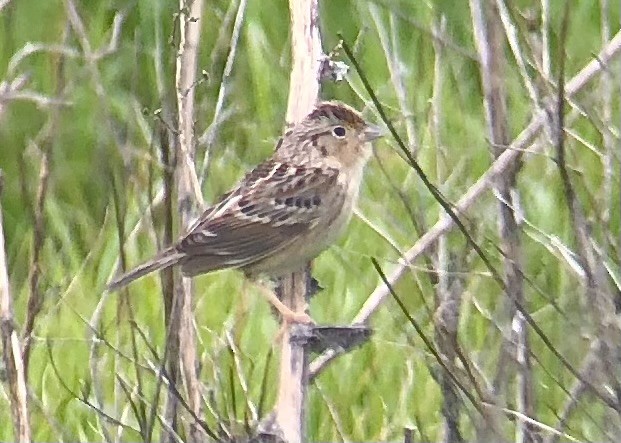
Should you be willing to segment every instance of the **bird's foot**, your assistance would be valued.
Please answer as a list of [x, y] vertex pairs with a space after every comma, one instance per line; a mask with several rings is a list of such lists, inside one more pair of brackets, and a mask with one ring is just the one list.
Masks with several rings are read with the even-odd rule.
[[306, 311], [307, 307], [305, 307], [301, 310], [296, 312], [288, 308], [285, 310], [279, 310], [279, 311], [283, 318], [283, 322], [285, 327], [291, 324], [299, 323], [313, 325], [317, 323], [312, 319], [312, 318]]
[[317, 324], [307, 312], [305, 312], [309, 306], [305, 306], [302, 310], [296, 312], [286, 307], [286, 309], [278, 309], [282, 317], [282, 322], [280, 327], [274, 339], [274, 343], [280, 343], [283, 337], [292, 324], [304, 324], [312, 326]]

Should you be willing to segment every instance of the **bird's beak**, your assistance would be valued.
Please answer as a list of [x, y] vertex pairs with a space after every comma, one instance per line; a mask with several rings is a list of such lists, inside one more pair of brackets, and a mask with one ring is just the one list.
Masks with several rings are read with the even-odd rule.
[[379, 127], [374, 125], [368, 124], [364, 130], [363, 133], [364, 141], [366, 142], [370, 142], [376, 139], [384, 136], [384, 131]]

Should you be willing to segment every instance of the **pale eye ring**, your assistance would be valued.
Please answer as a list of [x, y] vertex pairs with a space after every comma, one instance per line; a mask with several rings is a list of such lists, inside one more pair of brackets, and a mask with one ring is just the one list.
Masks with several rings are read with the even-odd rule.
[[346, 129], [344, 127], [340, 126], [335, 126], [332, 131], [334, 136], [338, 138], [342, 138], [344, 137], [346, 133]]

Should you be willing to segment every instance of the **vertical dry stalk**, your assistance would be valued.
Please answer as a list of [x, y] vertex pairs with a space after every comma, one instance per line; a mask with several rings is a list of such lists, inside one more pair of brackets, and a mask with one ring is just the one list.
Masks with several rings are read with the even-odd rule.
[[[161, 283], [164, 311], [164, 318], [166, 330], [166, 346], [160, 362], [161, 366], [153, 402], [158, 401], [160, 392], [164, 379], [161, 375], [166, 367], [168, 383], [176, 386], [178, 381], [179, 365], [179, 358], [171, 358], [171, 353], [178, 357], [178, 337], [176, 333], [178, 327], [173, 324], [173, 305], [176, 300], [174, 293], [174, 272], [171, 268], [161, 272]], [[162, 239], [162, 245], [170, 245], [174, 240], [174, 166], [173, 159], [174, 155], [175, 137], [168, 127], [160, 122], [158, 129], [159, 146], [163, 165], [163, 191], [164, 225]], [[165, 422], [175, 429], [178, 402], [175, 394], [174, 389], [168, 389], [165, 413]], [[164, 115], [172, 116], [172, 112], [168, 107], [166, 101], [162, 99]], [[154, 407], [151, 412], [151, 420], [155, 421], [156, 410]], [[151, 219], [154, 220], [153, 205], [150, 205]], [[164, 97], [164, 94], [160, 93], [160, 97]], [[164, 121], [172, 121], [171, 118]], [[148, 181], [152, 182], [152, 176]], [[174, 439], [171, 433], [170, 439]], [[165, 441], [163, 436], [161, 441]]]
[[[165, 52], [159, 38], [156, 42], [156, 48], [154, 60], [154, 70], [156, 74], [156, 82], [159, 100], [162, 105], [161, 114], [156, 117], [157, 127], [153, 134], [156, 134], [154, 144], [158, 147], [161, 158], [163, 188], [155, 194], [153, 190], [153, 166], [150, 162], [148, 187], [149, 199], [149, 213], [151, 221], [154, 227], [156, 216], [154, 210], [160, 203], [164, 208], [163, 232], [161, 242], [157, 244], [159, 250], [175, 241], [174, 232], [174, 164], [176, 140], [177, 134], [170, 130], [171, 122], [175, 120], [173, 105], [169, 99], [164, 81], [166, 77], [164, 72], [162, 56]], [[164, 317], [167, 330], [167, 340], [171, 340], [170, 333], [170, 324], [174, 295], [173, 269], [168, 269], [161, 272], [161, 282], [164, 310]], [[147, 217], [143, 217], [135, 225], [128, 238], [139, 229], [141, 224], [146, 222]], [[170, 371], [168, 376], [176, 381], [176, 373]], [[164, 358], [165, 362], [169, 358]]]
[[[196, 82], [196, 72], [203, 5], [203, 0], [180, 0], [179, 23], [180, 38], [176, 64], [176, 87], [178, 132], [176, 174], [181, 230], [186, 231], [191, 223], [194, 206], [191, 202], [196, 201], [201, 208], [203, 204], [199, 183], [196, 176], [194, 163], [195, 147], [193, 119], [194, 111], [194, 86]], [[194, 414], [200, 417], [200, 388], [197, 371], [196, 343], [192, 305], [193, 286], [190, 278], [182, 278], [180, 284], [175, 290], [171, 323], [171, 335], [178, 334], [179, 354], [190, 406]], [[199, 441], [203, 439], [197, 426], [193, 422], [190, 426], [190, 437], [192, 441]], [[175, 353], [171, 353], [169, 358], [177, 360]]]
[[[42, 149], [39, 173], [39, 182], [33, 214], [34, 224], [33, 240], [31, 264], [29, 271], [29, 286], [30, 292], [28, 300], [26, 321], [23, 330], [22, 337], [24, 341], [23, 352], [24, 369], [26, 378], [28, 377], [28, 369], [31, 345], [31, 336], [34, 326], [36, 318], [43, 306], [43, 297], [39, 285], [39, 279], [41, 274], [40, 259], [40, 254], [43, 246], [44, 238], [44, 207], [46, 199], [47, 189], [49, 174], [50, 140], [43, 141], [47, 146]], [[54, 116], [58, 113], [52, 113]]]
[[[312, 110], [319, 96], [319, 77], [322, 52], [320, 35], [318, 27], [318, 0], [289, 0], [292, 36], [292, 64], [286, 122], [291, 123], [299, 122]], [[303, 345], [290, 342], [291, 332], [288, 328], [284, 333], [282, 339], [278, 397], [275, 412], [276, 423], [288, 443], [298, 443], [304, 441], [305, 400], [308, 377], [307, 353]], [[284, 303], [296, 312], [304, 309], [307, 299], [310, 265], [304, 270], [293, 274], [283, 279], [281, 290]]]
[[[519, 155], [512, 166], [495, 180], [495, 187], [500, 197], [499, 206], [499, 230], [507, 294], [509, 298], [506, 302], [513, 327], [514, 345], [504, 341], [500, 369], [507, 376], [505, 366], [514, 361], [518, 362], [517, 375], [517, 391], [516, 400], [517, 410], [522, 416], [533, 417], [534, 411], [532, 377], [527, 325], [521, 313], [517, 312], [516, 303], [525, 306], [521, 268], [522, 254], [518, 223], [514, 211], [518, 204], [515, 200], [517, 175], [520, 165]], [[485, 6], [478, 0], [471, 0], [472, 19], [475, 32], [475, 41], [480, 60], [482, 84], [484, 92], [484, 104], [492, 153], [496, 159], [502, 155], [510, 141], [508, 131], [508, 121], [504, 80], [504, 64], [502, 26], [496, 3], [491, 0], [484, 0]], [[533, 441], [532, 429], [526, 421], [518, 417], [516, 424], [516, 442], [529, 443]], [[517, 355], [512, 359], [509, 354], [514, 348]]]
[[[205, 156], [201, 170], [204, 174], [207, 171], [210, 157], [209, 152], [216, 139], [218, 128], [226, 118], [224, 110], [224, 104], [228, 94], [230, 85], [230, 79], [237, 52], [237, 46], [239, 42], [241, 30], [247, 6], [247, 0], [241, 0], [237, 8], [237, 11], [230, 40], [228, 45], [229, 49], [220, 83], [212, 120], [205, 133], [198, 138], [198, 144], [205, 147]], [[212, 51], [212, 55], [217, 51]], [[212, 65], [216, 64], [212, 60]], [[234, 2], [230, 5], [234, 6]], [[205, 179], [204, 175], [201, 179]], [[216, 45], [217, 48], [219, 42]]]
[[603, 372], [607, 377], [607, 383], [613, 394], [615, 412], [621, 416], [621, 380], [618, 373], [617, 366], [621, 353], [619, 346], [620, 338], [613, 292], [611, 288], [601, 255], [596, 251], [592, 237], [592, 230], [585, 213], [585, 208], [576, 191], [566, 163], [565, 118], [565, 45], [567, 40], [569, 24], [569, 4], [566, 4], [560, 35], [560, 42], [558, 86], [558, 97], [554, 107], [550, 106], [548, 117], [553, 127], [553, 137], [556, 153], [556, 160], [569, 214], [570, 223], [576, 243], [577, 256], [584, 272], [585, 302], [591, 318], [585, 323], [592, 329], [588, 331], [601, 340], [600, 357]]
[[[399, 39], [396, 34], [396, 27], [394, 26], [395, 16], [393, 12], [390, 13], [390, 37], [382, 22], [380, 10], [379, 6], [374, 3], [369, 3], [368, 8], [376, 28], [377, 32], [386, 60], [387, 67], [400, 110], [400, 112], [404, 119], [405, 131], [409, 148], [414, 156], [416, 156], [420, 145], [418, 141], [418, 135], [414, 124], [413, 113], [407, 99], [408, 95], [404, 76], [405, 72], [402, 68], [405, 62], [401, 55], [399, 44]], [[432, 40], [434, 44], [440, 44], [441, 38]]]
[[[26, 320], [22, 331], [24, 371], [27, 381], [31, 346], [31, 335], [34, 328], [36, 319], [43, 307], [44, 298], [39, 286], [39, 280], [41, 273], [41, 252], [43, 248], [45, 236], [45, 204], [47, 197], [53, 139], [57, 129], [60, 112], [50, 112], [48, 121], [35, 140], [35, 144], [41, 145], [40, 154], [39, 180], [33, 214], [34, 230], [31, 263], [29, 274], [29, 295]], [[56, 96], [61, 97], [65, 86], [64, 71], [64, 59], [62, 55], [58, 55], [55, 60], [56, 64], [55, 74], [56, 78]], [[63, 39], [65, 44], [68, 37], [68, 29], [66, 26]]]
[[[605, 151], [603, 166], [604, 179], [602, 189], [602, 193], [604, 197], [604, 206], [601, 217], [607, 232], [612, 232], [612, 228], [610, 224], [611, 216], [614, 210], [614, 169], [616, 152], [619, 152], [619, 143], [615, 140], [612, 121], [613, 111], [613, 103], [618, 96], [615, 93], [618, 85], [613, 84], [613, 76], [609, 69], [602, 78], [600, 86], [601, 90], [602, 104], [602, 122], [606, 128], [602, 133]], [[600, 0], [601, 18], [601, 34], [603, 43], [607, 42], [610, 38], [610, 6], [608, 0]], [[606, 242], [606, 249], [611, 248], [609, 242]]]
[[[435, 267], [438, 273], [436, 289], [434, 322], [435, 340], [438, 352], [442, 357], [448, 367], [452, 368], [457, 357], [458, 339], [458, 325], [462, 299], [462, 290], [457, 279], [450, 274], [451, 261], [446, 235], [439, 238], [436, 252]], [[432, 130], [435, 148], [438, 152], [436, 163], [437, 179], [438, 183], [443, 183], [447, 175], [445, 162], [446, 153], [442, 146], [440, 124], [442, 117], [441, 97], [444, 78], [444, 71], [443, 46], [440, 39], [434, 39], [433, 44], [435, 53], [434, 68], [434, 77], [431, 114]], [[442, 392], [442, 412], [444, 419], [444, 436], [443, 441], [447, 443], [462, 442], [463, 438], [459, 427], [462, 402], [459, 395], [458, 387], [446, 370], [440, 370], [439, 379], [440, 388]], [[445, 21], [442, 17], [434, 26], [434, 33], [441, 36], [445, 35]], [[445, 213], [441, 210], [440, 217]]]
[[[0, 331], [2, 338], [3, 359], [6, 371], [15, 440], [24, 443], [31, 441], [30, 425], [29, 421], [26, 382], [20, 342], [15, 326], [13, 315], [12, 301], [10, 292], [4, 240], [2, 213], [2, 207], [0, 203]], [[0, 170], [0, 197], [2, 193], [2, 176]]]

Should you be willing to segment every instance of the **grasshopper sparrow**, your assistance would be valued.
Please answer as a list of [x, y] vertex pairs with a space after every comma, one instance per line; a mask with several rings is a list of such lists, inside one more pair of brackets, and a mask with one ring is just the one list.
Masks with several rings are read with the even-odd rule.
[[[358, 112], [346, 105], [336, 102], [322, 102], [299, 123], [287, 130], [279, 141], [273, 155], [246, 175], [237, 186], [204, 212], [188, 231], [173, 245], [162, 251], [150, 260], [112, 281], [107, 290], [116, 290], [149, 273], [176, 265], [180, 266], [183, 275], [188, 277], [228, 268], [237, 268], [253, 279], [263, 274], [276, 277], [298, 270], [334, 242], [349, 222], [359, 191], [364, 167], [371, 154], [370, 142], [382, 135], [378, 129], [364, 121]], [[292, 312], [271, 293], [267, 297], [287, 321], [304, 322], [309, 320], [308, 315]]]

